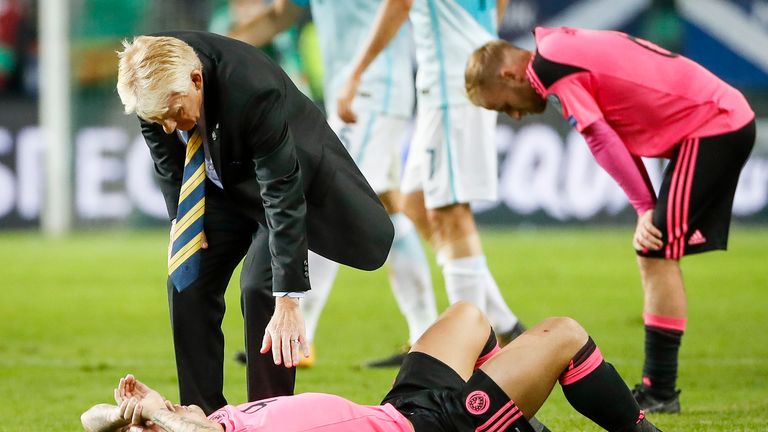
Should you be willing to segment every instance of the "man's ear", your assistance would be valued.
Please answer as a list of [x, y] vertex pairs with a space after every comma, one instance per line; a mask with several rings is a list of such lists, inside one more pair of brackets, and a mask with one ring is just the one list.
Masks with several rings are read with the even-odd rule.
[[198, 69], [195, 69], [191, 72], [190, 77], [192, 81], [195, 86], [195, 88], [199, 90], [202, 89], [203, 83], [203, 78], [202, 71]]
[[515, 71], [509, 66], [507, 65], [502, 65], [499, 71], [499, 75], [503, 80], [514, 79], [516, 75]]

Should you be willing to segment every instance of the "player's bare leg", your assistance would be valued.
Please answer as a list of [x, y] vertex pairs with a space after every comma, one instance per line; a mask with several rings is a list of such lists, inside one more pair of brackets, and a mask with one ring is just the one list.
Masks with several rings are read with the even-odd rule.
[[680, 412], [680, 406], [676, 384], [679, 350], [687, 319], [687, 304], [682, 273], [678, 261], [656, 258], [638, 257], [638, 262], [644, 294], [645, 356], [643, 371], [643, 382], [635, 388], [635, 395], [642, 408], [652, 412]]
[[637, 258], [644, 294], [644, 313], [680, 318], [687, 318], [687, 304], [682, 273], [679, 265], [679, 261], [655, 258], [639, 257]]
[[571, 359], [588, 340], [587, 332], [575, 321], [569, 318], [549, 318], [524, 333], [481, 367], [510, 397], [527, 416], [534, 416], [550, 393], [555, 384], [566, 369]]
[[430, 225], [424, 202], [423, 190], [414, 192], [406, 193], [402, 195], [403, 211], [415, 225], [422, 239], [430, 243], [434, 250], [437, 250], [437, 246], [434, 242], [432, 229]]
[[467, 302], [460, 302], [449, 307], [413, 346], [411, 351], [425, 353], [438, 359], [456, 371], [464, 380], [468, 380], [474, 371], [476, 362], [480, 356], [491, 329], [487, 319], [477, 307]]
[[567, 399], [575, 409], [608, 431], [656, 431], [657, 429], [646, 420], [624, 382], [612, 366], [604, 361], [599, 349], [581, 326], [571, 318], [549, 318], [526, 332], [480, 365], [481, 372], [476, 372], [478, 365], [484, 358], [489, 346], [483, 336], [491, 332], [489, 322], [478, 309], [469, 303], [461, 302], [450, 307], [414, 346], [412, 351], [428, 354], [449, 366], [468, 382], [466, 391], [468, 399], [480, 388], [494, 400], [494, 389], [500, 388], [508, 401], [504, 406], [508, 417], [512, 415], [515, 406], [529, 419], [534, 416], [551, 392], [556, 382], [560, 381]]

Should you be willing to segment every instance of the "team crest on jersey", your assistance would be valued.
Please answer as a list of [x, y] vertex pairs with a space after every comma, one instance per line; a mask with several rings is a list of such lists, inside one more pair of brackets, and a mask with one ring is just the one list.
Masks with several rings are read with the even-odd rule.
[[556, 94], [552, 93], [547, 96], [547, 100], [549, 104], [551, 104], [562, 116], [563, 112], [563, 107], [561, 102], [559, 98]]
[[467, 396], [465, 403], [466, 408], [471, 414], [476, 415], [481, 415], [485, 413], [489, 408], [490, 404], [490, 399], [488, 395], [484, 392], [478, 390], [471, 393]]

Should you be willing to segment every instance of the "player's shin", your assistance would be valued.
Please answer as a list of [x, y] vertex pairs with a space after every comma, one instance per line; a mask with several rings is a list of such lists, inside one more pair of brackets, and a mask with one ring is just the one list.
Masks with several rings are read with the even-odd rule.
[[632, 395], [629, 389], [612, 365], [604, 361], [601, 352], [590, 337], [587, 342], [576, 354], [560, 377], [560, 381], [564, 394], [569, 402], [577, 411], [608, 431], [625, 432], [640, 430], [644, 415]]

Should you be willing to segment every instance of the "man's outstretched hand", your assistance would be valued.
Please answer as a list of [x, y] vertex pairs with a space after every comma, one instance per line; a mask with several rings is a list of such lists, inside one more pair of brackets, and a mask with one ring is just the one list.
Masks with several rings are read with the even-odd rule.
[[274, 314], [266, 328], [261, 349], [262, 354], [272, 351], [274, 363], [278, 365], [282, 363], [289, 368], [297, 365], [302, 354], [305, 358], [309, 356], [309, 345], [306, 340], [306, 335], [304, 323], [299, 306], [299, 299], [284, 297], [276, 297], [276, 306]]

